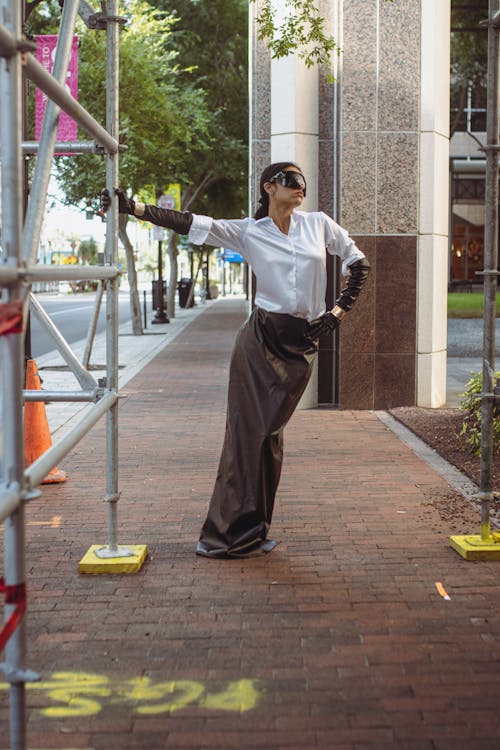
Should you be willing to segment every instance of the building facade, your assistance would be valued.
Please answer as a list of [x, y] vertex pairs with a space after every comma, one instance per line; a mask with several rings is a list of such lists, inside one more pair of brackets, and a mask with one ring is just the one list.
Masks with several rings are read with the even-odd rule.
[[[321, 343], [316, 372], [302, 406], [324, 405], [358, 409], [385, 409], [401, 405], [442, 406], [446, 399], [446, 336], [448, 268], [449, 102], [450, 0], [320, 0], [321, 10], [342, 51], [335, 61], [335, 82], [330, 83], [324, 73], [316, 68], [307, 69], [296, 55], [280, 60], [271, 59], [266, 43], [258, 40], [256, 22], [262, 3], [258, 0], [251, 4], [251, 196], [258, 197], [258, 179], [263, 167], [270, 162], [290, 159], [300, 164], [308, 178], [308, 194], [303, 208], [324, 211], [347, 229], [373, 265], [370, 278], [355, 308], [343, 322], [338, 334]], [[339, 270], [329, 257], [327, 301], [331, 307], [340, 288]], [[279, 0], [277, 11], [286, 13], [286, 6]]]

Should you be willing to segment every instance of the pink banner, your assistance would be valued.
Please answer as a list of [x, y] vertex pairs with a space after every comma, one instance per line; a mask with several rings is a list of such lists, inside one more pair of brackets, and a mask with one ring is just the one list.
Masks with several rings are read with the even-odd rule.
[[[58, 39], [58, 35], [36, 35], [36, 41], [37, 45], [36, 58], [48, 72], [52, 74], [55, 51]], [[66, 87], [69, 93], [76, 99], [78, 98], [78, 37], [74, 35], [66, 81]], [[61, 110], [59, 120], [57, 135], [57, 141], [72, 141], [77, 140], [77, 124], [74, 120]], [[35, 99], [35, 139], [39, 141], [47, 98], [46, 94], [37, 88]]]

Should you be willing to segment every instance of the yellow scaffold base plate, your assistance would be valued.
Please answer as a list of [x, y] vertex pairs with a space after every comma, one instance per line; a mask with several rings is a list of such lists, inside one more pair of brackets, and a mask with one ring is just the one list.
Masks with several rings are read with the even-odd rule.
[[500, 535], [496, 534], [483, 541], [480, 535], [450, 536], [450, 546], [454, 549], [466, 560], [478, 560], [483, 561], [496, 560], [500, 561]]
[[140, 570], [145, 560], [147, 553], [147, 545], [122, 545], [133, 554], [128, 556], [110, 557], [106, 557], [102, 558], [97, 556], [96, 550], [102, 550], [104, 545], [92, 545], [78, 564], [78, 572], [86, 574], [113, 574], [134, 573]]

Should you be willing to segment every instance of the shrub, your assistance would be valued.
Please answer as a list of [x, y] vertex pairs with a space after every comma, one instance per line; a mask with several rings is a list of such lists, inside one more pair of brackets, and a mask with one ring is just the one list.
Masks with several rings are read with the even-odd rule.
[[[467, 383], [466, 390], [462, 396], [460, 407], [467, 412], [465, 416], [458, 436], [461, 444], [465, 446], [472, 454], [477, 456], [480, 454], [481, 432], [481, 400], [480, 395], [482, 391], [482, 373], [471, 373], [472, 376]], [[493, 420], [493, 451], [496, 453], [500, 451], [500, 415], [495, 414]], [[500, 372], [495, 372], [495, 380], [500, 377]]]

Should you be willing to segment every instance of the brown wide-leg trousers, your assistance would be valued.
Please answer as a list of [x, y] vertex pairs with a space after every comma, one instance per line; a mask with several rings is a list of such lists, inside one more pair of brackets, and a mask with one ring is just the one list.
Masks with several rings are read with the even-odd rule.
[[196, 550], [198, 554], [214, 557], [249, 557], [267, 553], [278, 543], [267, 539], [283, 458], [283, 429], [292, 415], [310, 378], [316, 346], [306, 335], [307, 323], [304, 319], [255, 308], [248, 320], [239, 331], [234, 347], [230, 366], [226, 431], [217, 477], [207, 516]]

